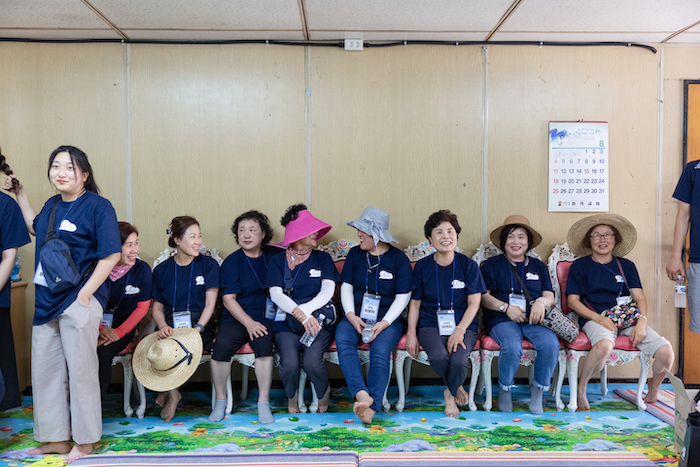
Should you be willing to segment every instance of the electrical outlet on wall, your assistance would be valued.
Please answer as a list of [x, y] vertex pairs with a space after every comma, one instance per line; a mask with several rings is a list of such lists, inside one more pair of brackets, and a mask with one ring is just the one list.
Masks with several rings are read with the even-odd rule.
[[354, 51], [362, 51], [363, 49], [363, 40], [361, 39], [345, 39], [344, 43], [345, 49], [345, 50]]

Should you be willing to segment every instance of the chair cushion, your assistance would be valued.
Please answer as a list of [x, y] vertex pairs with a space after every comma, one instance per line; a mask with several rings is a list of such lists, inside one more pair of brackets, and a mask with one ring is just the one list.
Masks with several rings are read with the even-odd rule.
[[239, 354], [250, 354], [254, 353], [252, 348], [250, 347], [249, 343], [245, 343], [236, 353]]
[[135, 349], [137, 345], [137, 343], [133, 341], [132, 341], [117, 355], [121, 356], [132, 353]]
[[568, 315], [572, 311], [568, 304], [568, 301], [565, 294], [566, 290], [567, 283], [569, 270], [573, 262], [565, 261], [561, 261], [557, 263], [556, 268], [557, 278], [560, 286], [561, 294], [561, 308], [562, 312]]
[[[486, 350], [494, 351], [498, 351], [501, 349], [497, 342], [491, 337], [487, 335], [483, 335], [481, 339], [481, 347]], [[534, 349], [534, 346], [528, 340], [522, 339], [522, 345], [523, 349]]]
[[[579, 335], [577, 337], [572, 343], [564, 342], [566, 348], [569, 349], [579, 351], [591, 351], [592, 346], [590, 341], [583, 331], [579, 331]], [[614, 349], [618, 350], [633, 351], [639, 351], [639, 349], [633, 345], [631, 339], [626, 336], [617, 336], [614, 346]]]

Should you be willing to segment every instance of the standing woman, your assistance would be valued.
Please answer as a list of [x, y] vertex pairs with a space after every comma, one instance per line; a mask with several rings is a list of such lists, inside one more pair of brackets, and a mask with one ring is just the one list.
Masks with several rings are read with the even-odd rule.
[[[304, 369], [315, 388], [319, 401], [318, 413], [327, 412], [330, 393], [330, 387], [323, 357], [334, 336], [334, 327], [331, 323], [335, 318], [335, 310], [328, 305], [335, 292], [335, 284], [339, 279], [337, 271], [329, 254], [315, 249], [318, 240], [330, 230], [331, 226], [314, 217], [303, 204], [290, 206], [280, 222], [285, 228], [283, 244], [287, 249], [285, 255], [277, 255], [271, 259], [265, 284], [270, 288], [270, 297], [279, 309], [273, 326], [275, 333], [275, 342], [280, 358], [279, 372], [288, 398], [288, 409], [290, 413], [299, 413], [298, 400], [298, 387], [300, 372], [300, 356]], [[307, 348], [298, 340], [305, 332], [316, 336], [312, 344]], [[319, 318], [322, 313], [325, 319]]]
[[547, 267], [538, 259], [526, 256], [526, 252], [540, 243], [543, 237], [530, 226], [529, 220], [523, 216], [513, 215], [505, 219], [504, 224], [493, 231], [490, 236], [492, 242], [502, 250], [503, 254], [488, 259], [483, 263], [481, 270], [488, 292], [482, 296], [483, 307], [484, 333], [490, 335], [501, 348], [498, 362], [500, 391], [497, 399], [500, 412], [512, 412], [511, 390], [523, 350], [522, 343], [523, 338], [532, 343], [537, 354], [534, 366], [534, 381], [530, 387], [531, 401], [529, 407], [532, 414], [543, 414], [543, 393], [549, 389], [553, 372], [558, 362], [559, 340], [555, 333], [541, 325], [545, 315], [545, 309], [554, 303], [554, 295]]
[[[153, 301], [152, 315], [158, 329], [158, 339], [164, 339], [173, 336], [173, 328], [195, 328], [200, 332], [205, 350], [210, 349], [215, 333], [214, 326], [210, 321], [214, 312], [219, 288], [220, 276], [219, 265], [213, 258], [199, 254], [202, 243], [201, 231], [198, 221], [190, 216], [181, 216], [173, 218], [167, 232], [169, 236], [168, 242], [169, 246], [176, 249], [176, 254], [156, 266], [153, 272]], [[169, 391], [160, 393], [155, 402], [162, 407], [161, 418], [167, 422], [173, 418], [178, 404], [182, 397], [177, 387]]]
[[119, 231], [122, 243], [121, 258], [110, 274], [107, 283], [109, 290], [109, 297], [102, 319], [97, 347], [100, 370], [100, 381], [102, 400], [104, 401], [111, 379], [112, 372], [111, 365], [112, 359], [122, 351], [133, 341], [136, 331], [136, 327], [146, 314], [150, 306], [152, 290], [152, 273], [148, 264], [137, 258], [140, 250], [138, 238], [138, 230], [128, 222], [119, 222]]
[[477, 313], [481, 302], [481, 296], [486, 290], [482, 276], [476, 263], [467, 257], [455, 251], [461, 229], [456, 215], [447, 210], [441, 210], [431, 214], [424, 227], [424, 233], [436, 252], [416, 263], [414, 271], [414, 290], [409, 307], [407, 341], [407, 350], [416, 359], [421, 345], [426, 352], [432, 368], [444, 380], [445, 415], [452, 417], [460, 416], [458, 406], [468, 403], [468, 395], [462, 386], [468, 374], [469, 356], [476, 342], [478, 329]]
[[[10, 305], [11, 293], [10, 276], [16, 261], [18, 248], [30, 242], [30, 238], [19, 208], [14, 199], [1, 192], [0, 201], [0, 250], [2, 251], [0, 263], [0, 392], [5, 395], [0, 395], [0, 410], [4, 410], [21, 405], [22, 397], [20, 393], [11, 321]], [[4, 156], [0, 153], [0, 170], [8, 175], [12, 175], [12, 171], [7, 164]]]
[[[367, 207], [358, 220], [346, 223], [356, 229], [361, 244], [351, 249], [346, 259], [342, 274], [341, 299], [346, 317], [337, 325], [335, 337], [341, 368], [351, 392], [356, 399], [353, 409], [356, 415], [365, 423], [370, 423], [375, 413], [381, 410], [383, 398], [390, 376], [390, 358], [403, 332], [404, 320], [399, 317], [408, 304], [413, 286], [412, 272], [408, 258], [402, 251], [388, 243], [399, 243], [388, 230], [389, 214], [379, 208]], [[371, 326], [369, 373], [365, 384], [357, 349], [357, 345], [368, 323], [376, 323]]]
[[[31, 362], [34, 414], [34, 439], [45, 444], [27, 451], [31, 454], [67, 453], [66, 462], [71, 462], [91, 452], [94, 443], [100, 439], [102, 424], [97, 352], [95, 346], [99, 336], [99, 325], [108, 294], [107, 277], [120, 258], [121, 244], [115, 211], [109, 201], [99, 196], [99, 191], [92, 169], [84, 152], [72, 146], [61, 146], [52, 152], [49, 159], [48, 178], [59, 194], [49, 199], [37, 216], [22, 185], [6, 180], [4, 188], [15, 193], [29, 232], [37, 236], [35, 264], [35, 312], [33, 324]], [[56, 293], [50, 290], [39, 259], [47, 233], [50, 217], [55, 217], [54, 233], [70, 247], [72, 258], [82, 279], [78, 285]], [[77, 443], [71, 448], [70, 438]]]
[[226, 404], [226, 382], [231, 372], [230, 358], [248, 341], [255, 354], [255, 370], [259, 393], [258, 398], [258, 421], [263, 424], [273, 423], [274, 419], [269, 406], [269, 398], [274, 362], [273, 320], [275, 313], [274, 306], [268, 306], [267, 290], [264, 285], [269, 263], [273, 255], [281, 251], [271, 248], [265, 248], [272, 238], [273, 233], [266, 215], [254, 210], [242, 214], [235, 220], [231, 228], [240, 249], [228, 256], [221, 266], [221, 296], [226, 310], [222, 316], [212, 357], [211, 366], [212, 379], [216, 394], [216, 401], [209, 419], [212, 423], [224, 419]]

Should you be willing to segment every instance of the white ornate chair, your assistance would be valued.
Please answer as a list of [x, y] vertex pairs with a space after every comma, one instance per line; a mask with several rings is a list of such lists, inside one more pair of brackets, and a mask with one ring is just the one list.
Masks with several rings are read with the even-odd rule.
[[112, 359], [111, 366], [115, 366], [117, 364], [121, 364], [123, 369], [123, 407], [126, 418], [133, 416], [134, 411], [131, 405], [131, 394], [134, 382], [135, 381], [139, 397], [139, 405], [136, 411], [137, 418], [141, 419], [144, 417], [146, 408], [146, 396], [144, 386], [137, 380], [135, 380], [132, 365], [133, 352], [136, 346], [136, 342], [131, 342], [126, 348]]
[[[398, 394], [398, 400], [396, 404], [396, 411], [403, 412], [405, 405], [405, 399], [409, 388], [412, 363], [414, 361], [425, 365], [429, 365], [429, 360], [427, 354], [421, 347], [419, 352], [417, 358], [413, 358], [406, 349], [406, 335], [404, 335], [399, 342], [395, 354], [395, 362], [394, 369], [397, 382]], [[468, 405], [471, 411], [476, 410], [476, 405], [474, 401], [474, 396], [480, 370], [479, 343], [478, 339], [475, 347], [471, 352], [469, 357], [472, 368], [472, 375], [470, 382]], [[413, 269], [415, 262], [431, 254], [436, 250], [426, 241], [414, 246], [407, 247], [404, 251], [410, 261]], [[461, 253], [464, 251], [457, 247], [456, 251]]]
[[[359, 244], [344, 239], [340, 239], [318, 247], [318, 250], [327, 252], [333, 260], [339, 274], [341, 273], [347, 256], [351, 248]], [[340, 366], [339, 358], [335, 341], [334, 339], [324, 355], [324, 361]], [[304, 389], [306, 384], [307, 374], [302, 370], [300, 375], [299, 392], [299, 408], [302, 413], [306, 412], [307, 408], [304, 402]], [[360, 344], [357, 348], [360, 361], [363, 366], [369, 363], [369, 344]], [[308, 410], [312, 413], [316, 413], [318, 409], [318, 399], [312, 384], [312, 400]], [[339, 295], [340, 284], [336, 287], [336, 292], [333, 300], [336, 305], [337, 312], [342, 314], [342, 308]], [[384, 400], [382, 406], [386, 412], [390, 409], [385, 390]]]
[[[492, 362], [494, 357], [500, 356], [500, 347], [492, 337], [481, 334], [480, 338], [481, 366], [481, 381], [478, 393], [481, 393], [482, 384], [486, 391], [485, 400], [483, 407], [485, 411], [490, 411], [492, 407]], [[565, 407], [561, 399], [561, 389], [563, 382], [566, 359], [565, 349], [561, 348], [559, 352], [558, 365], [552, 379], [556, 379], [556, 385], [552, 385], [557, 408], [560, 412]], [[522, 339], [523, 351], [519, 365], [528, 367], [528, 376], [529, 384], [532, 384], [534, 377], [534, 364], [537, 353], [532, 344], [528, 340]], [[472, 258], [479, 266], [487, 259], [498, 255], [503, 252], [491, 242], [481, 244]], [[540, 256], [533, 250], [529, 250], [526, 255], [541, 260]]]
[[[643, 399], [642, 391], [646, 383], [650, 364], [650, 357], [642, 353], [634, 346], [629, 338], [625, 336], [618, 336], [613, 349], [600, 375], [601, 391], [603, 395], [607, 395], [607, 365], [613, 366], [622, 365], [638, 358], [640, 362], [640, 374], [638, 382], [637, 399], [637, 406], [640, 411], [646, 410], [646, 405]], [[556, 244], [549, 258], [548, 266], [555, 295], [555, 305], [559, 307], [564, 314], [577, 322], [578, 316], [569, 308], [565, 293], [569, 269], [576, 256], [569, 249], [567, 242], [562, 245]], [[576, 340], [571, 343], [565, 342], [567, 357], [567, 372], [569, 380], [570, 397], [568, 407], [569, 411], [573, 412], [577, 410], [578, 367], [580, 358], [586, 356], [592, 347], [590, 341], [581, 330]]]

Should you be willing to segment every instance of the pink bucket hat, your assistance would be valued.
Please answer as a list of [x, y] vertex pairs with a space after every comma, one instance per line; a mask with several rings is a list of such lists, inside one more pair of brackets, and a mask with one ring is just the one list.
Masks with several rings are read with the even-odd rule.
[[284, 238], [282, 244], [285, 248], [297, 241], [306, 237], [316, 232], [318, 232], [317, 240], [321, 238], [331, 230], [331, 225], [327, 224], [316, 218], [307, 210], [303, 210], [297, 213], [297, 218], [289, 222], [285, 228]]

